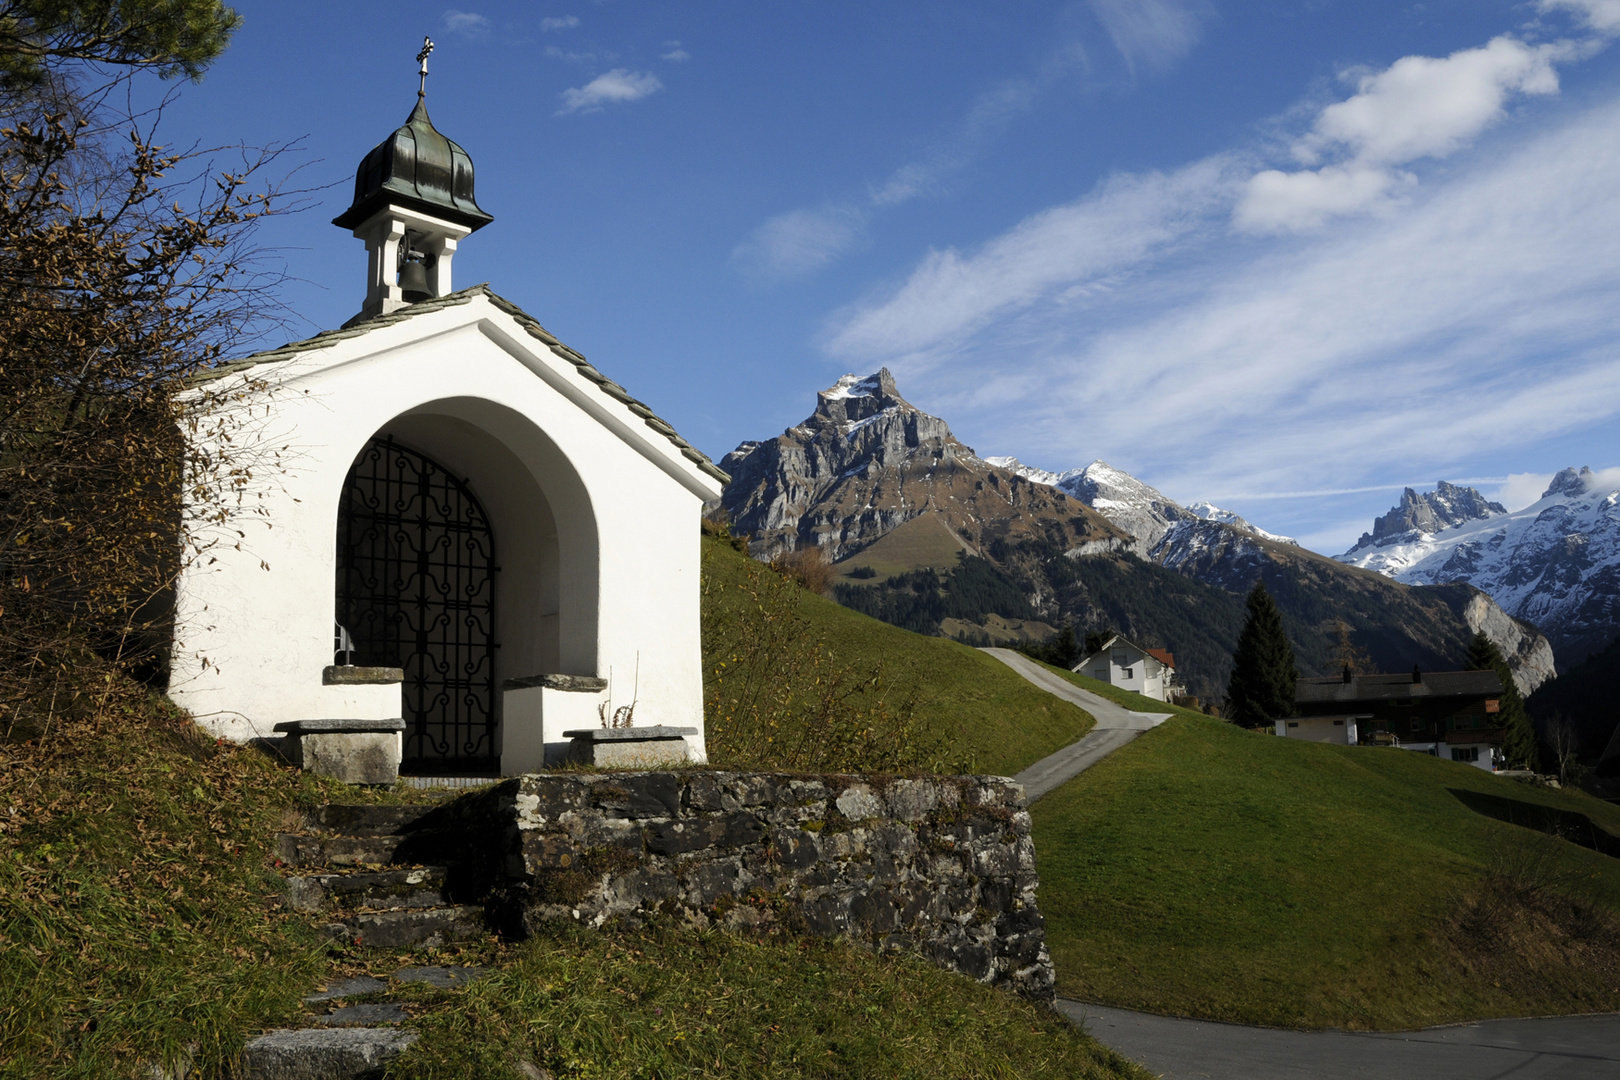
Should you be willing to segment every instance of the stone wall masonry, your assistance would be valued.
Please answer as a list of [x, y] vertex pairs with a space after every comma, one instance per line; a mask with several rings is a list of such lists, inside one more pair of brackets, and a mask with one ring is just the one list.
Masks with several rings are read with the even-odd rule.
[[504, 921], [527, 933], [550, 921], [573, 920], [599, 926], [616, 919], [637, 922], [660, 915], [686, 925], [754, 928], [777, 926], [818, 936], [851, 938], [881, 949], [909, 949], [982, 982], [1043, 1000], [1053, 997], [1054, 977], [1038, 906], [1034, 850], [1022, 786], [1002, 777], [889, 778], [739, 773], [688, 769], [675, 771], [535, 774], [517, 778], [466, 801], [456, 815], [484, 818], [480, 832], [499, 843], [489, 868], [508, 904]]

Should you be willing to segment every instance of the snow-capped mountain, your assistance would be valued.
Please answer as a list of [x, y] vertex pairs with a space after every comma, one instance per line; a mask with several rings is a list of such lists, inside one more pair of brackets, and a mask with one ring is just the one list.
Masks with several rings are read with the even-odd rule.
[[[1015, 457], [988, 457], [986, 461], [1014, 472], [1032, 481], [1056, 487], [1076, 497], [1142, 541], [1144, 550], [1152, 553], [1177, 524], [1213, 521], [1274, 542], [1294, 544], [1294, 540], [1259, 528], [1240, 516], [1202, 501], [1184, 507], [1142, 481], [1099, 460], [1083, 468], [1054, 472], [1025, 465]], [[1198, 529], [1183, 530], [1189, 536], [1197, 534]]]
[[1600, 486], [1590, 468], [1561, 470], [1538, 501], [1513, 513], [1468, 488], [1441, 483], [1436, 491], [1421, 496], [1407, 489], [1398, 505], [1338, 560], [1377, 571], [1409, 585], [1465, 582], [1485, 592], [1511, 614], [1542, 629], [1565, 664], [1576, 663], [1620, 635], [1620, 491]]

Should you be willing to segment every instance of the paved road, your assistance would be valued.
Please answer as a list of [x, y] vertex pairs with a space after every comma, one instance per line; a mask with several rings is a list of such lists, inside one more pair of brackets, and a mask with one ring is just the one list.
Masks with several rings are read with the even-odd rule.
[[1060, 1000], [1057, 1007], [1102, 1042], [1168, 1080], [1578, 1080], [1614, 1080], [1620, 1076], [1620, 1015], [1489, 1021], [1402, 1033], [1301, 1032], [1171, 1018]]
[[1024, 786], [1028, 803], [1033, 802], [1174, 714], [1135, 712], [1080, 688], [1012, 649], [987, 648], [982, 650], [1006, 664], [1036, 686], [1084, 709], [1096, 719], [1096, 726], [1080, 740], [1035, 763], [1014, 778]]

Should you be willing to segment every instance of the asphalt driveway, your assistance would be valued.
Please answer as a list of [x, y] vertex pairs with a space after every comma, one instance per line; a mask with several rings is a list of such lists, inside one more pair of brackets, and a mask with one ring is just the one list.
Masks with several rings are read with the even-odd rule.
[[1061, 1000], [1057, 1007], [1101, 1042], [1170, 1080], [1465, 1080], [1615, 1080], [1620, 1077], [1620, 1015], [1488, 1021], [1399, 1033], [1302, 1032], [1172, 1018]]

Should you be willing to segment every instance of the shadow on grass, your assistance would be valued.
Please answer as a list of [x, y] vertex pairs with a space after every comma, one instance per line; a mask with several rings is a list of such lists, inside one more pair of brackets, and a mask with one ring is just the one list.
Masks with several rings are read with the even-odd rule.
[[1448, 788], [1449, 792], [1471, 810], [1497, 820], [1556, 836], [1614, 858], [1620, 858], [1620, 838], [1597, 825], [1588, 817], [1581, 813], [1463, 789]]

